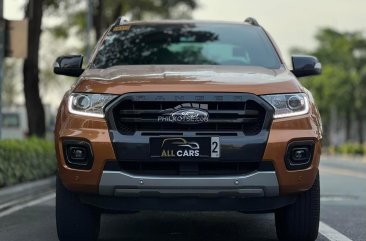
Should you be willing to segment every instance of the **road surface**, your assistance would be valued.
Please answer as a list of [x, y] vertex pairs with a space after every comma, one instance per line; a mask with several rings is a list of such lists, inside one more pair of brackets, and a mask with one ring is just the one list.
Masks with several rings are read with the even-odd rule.
[[[193, 241], [200, 240], [221, 241], [242, 240], [265, 241], [275, 241], [276, 237], [273, 214], [251, 215], [231, 212], [198, 213], [151, 212], [142, 212], [137, 214], [121, 215], [103, 215], [100, 238], [101, 241], [145, 240], [152, 241], [156, 240]], [[322, 160], [321, 169], [321, 223], [318, 241], [329, 241], [366, 241], [366, 162]], [[16, 205], [0, 213], [0, 241], [58, 241], [55, 226], [55, 206], [54, 191], [51, 192], [22, 204]]]

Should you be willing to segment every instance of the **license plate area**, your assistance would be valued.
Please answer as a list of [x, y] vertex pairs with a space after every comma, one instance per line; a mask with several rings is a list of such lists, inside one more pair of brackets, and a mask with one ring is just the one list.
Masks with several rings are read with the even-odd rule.
[[155, 137], [152, 138], [150, 138], [150, 156], [153, 158], [169, 158], [178, 159], [211, 158], [220, 158], [220, 137]]

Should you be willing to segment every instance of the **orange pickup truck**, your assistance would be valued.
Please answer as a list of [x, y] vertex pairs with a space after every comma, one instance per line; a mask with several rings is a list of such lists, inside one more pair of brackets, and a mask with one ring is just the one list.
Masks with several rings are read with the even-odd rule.
[[311, 93], [300, 84], [297, 78], [320, 74], [321, 66], [316, 57], [301, 55], [292, 57], [293, 69], [289, 69], [270, 35], [252, 17], [241, 23], [200, 21], [165, 21], [129, 22], [120, 17], [106, 32], [99, 41], [85, 69], [82, 68], [83, 57], [79, 55], [64, 56], [57, 58], [53, 69], [56, 74], [78, 77], [76, 82], [65, 95], [59, 108], [55, 132], [55, 140], [58, 164], [56, 215], [59, 240], [97, 240], [99, 231], [101, 212], [126, 213], [147, 210], [192, 211], [237, 211], [247, 213], [274, 212], [279, 240], [314, 241], [318, 234], [320, 201], [318, 169], [321, 149], [322, 131], [321, 120]]

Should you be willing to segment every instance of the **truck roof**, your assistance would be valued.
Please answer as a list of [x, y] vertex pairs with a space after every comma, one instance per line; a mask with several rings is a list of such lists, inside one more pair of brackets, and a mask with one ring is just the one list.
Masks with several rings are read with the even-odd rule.
[[116, 21], [116, 25], [144, 25], [171, 24], [198, 24], [196, 23], [203, 24], [232, 24], [239, 25], [256, 26], [244, 21], [243, 22], [233, 21], [220, 21], [214, 20], [216, 21], [210, 20], [171, 20], [165, 19], [163, 20], [151, 20], [147, 21], [143, 20], [141, 21], [132, 21], [124, 22], [121, 24], [117, 24], [118, 20]]

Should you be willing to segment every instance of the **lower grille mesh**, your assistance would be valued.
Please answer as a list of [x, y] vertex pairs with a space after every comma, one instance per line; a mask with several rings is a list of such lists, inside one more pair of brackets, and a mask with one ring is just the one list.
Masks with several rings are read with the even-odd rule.
[[120, 170], [127, 173], [135, 175], [164, 176], [211, 176], [238, 175], [242, 175], [250, 173], [257, 170], [259, 166], [259, 162], [248, 163], [246, 162], [219, 162], [215, 161], [205, 162], [186, 162], [182, 161], [178, 162], [158, 162], [154, 161], [150, 162], [138, 162], [120, 161], [119, 164]]

